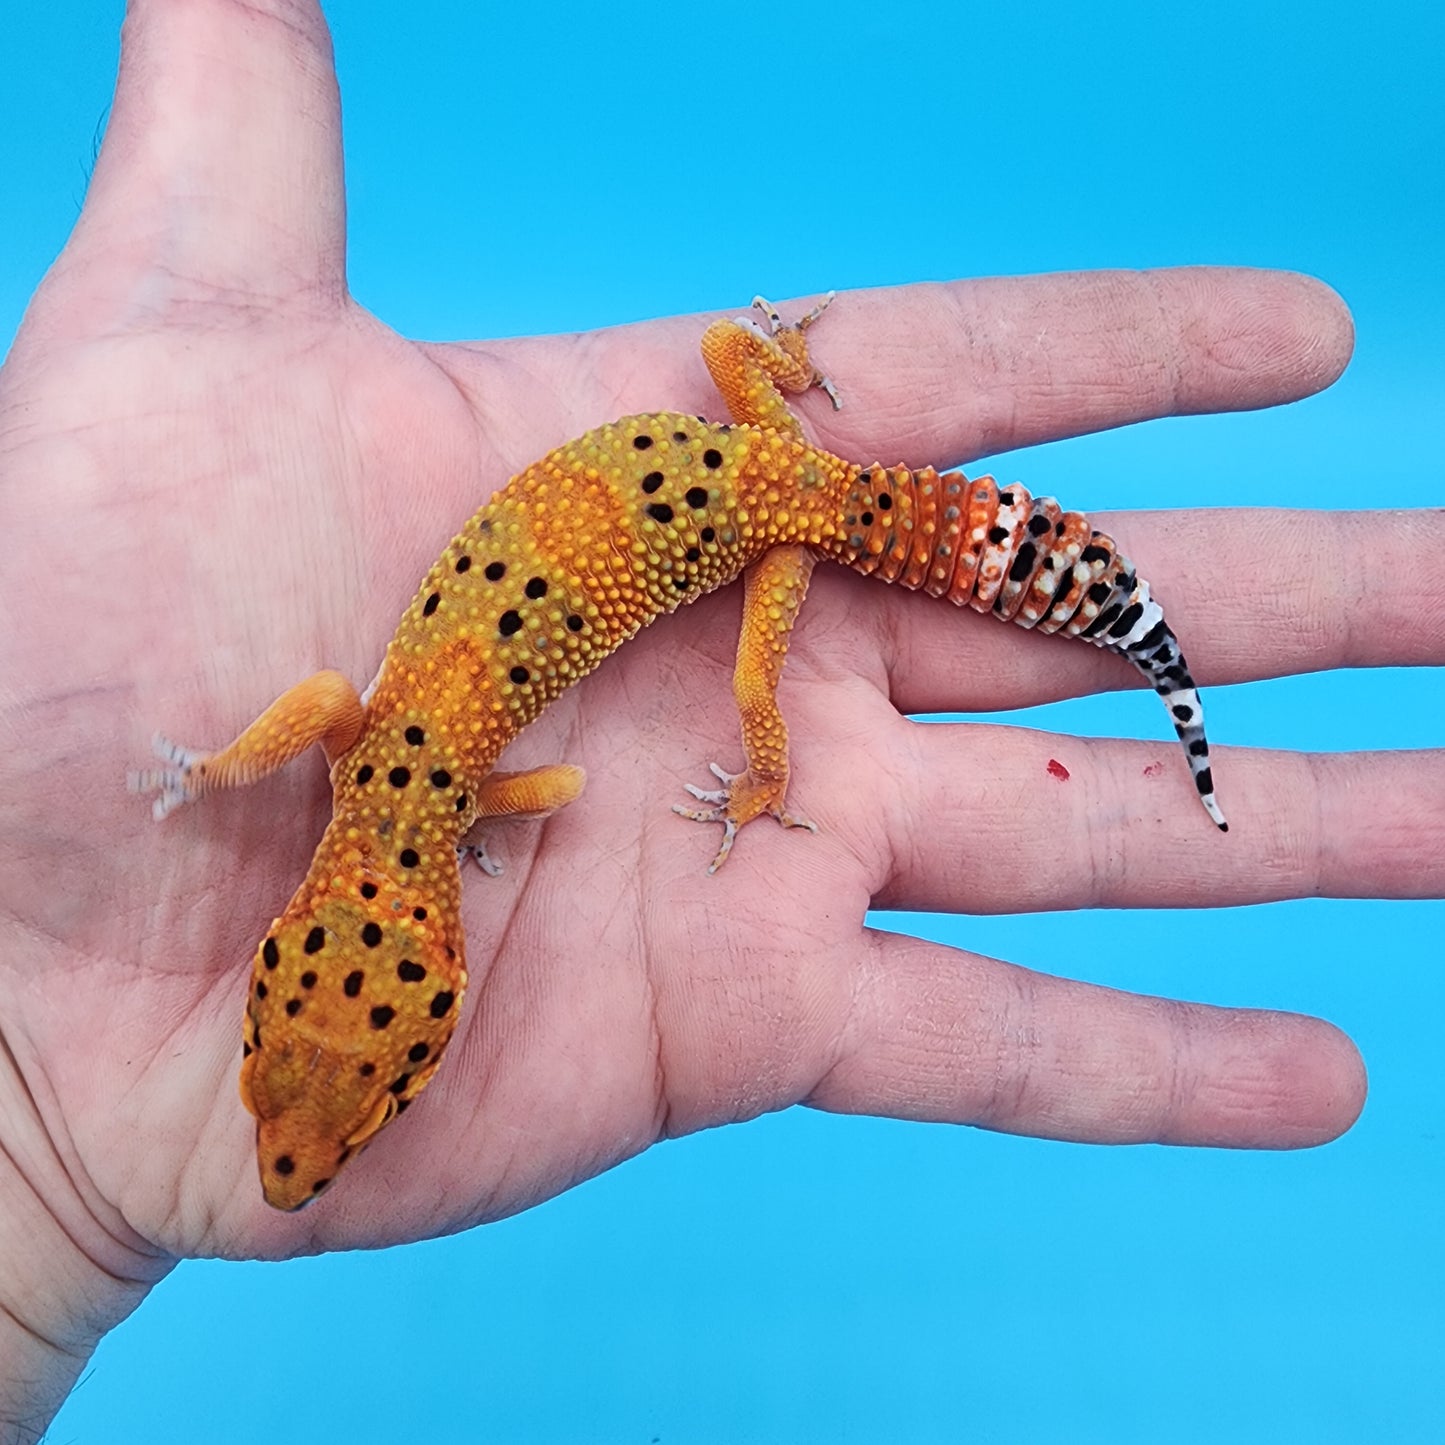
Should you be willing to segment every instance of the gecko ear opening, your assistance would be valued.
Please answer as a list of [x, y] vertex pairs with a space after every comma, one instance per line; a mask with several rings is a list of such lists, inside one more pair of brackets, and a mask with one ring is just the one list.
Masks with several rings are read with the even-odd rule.
[[251, 1083], [256, 1063], [256, 1056], [253, 1051], [243, 1061], [238, 1082], [240, 1097], [245, 1108], [254, 1117], [260, 1118], [252, 1092]]
[[397, 1114], [398, 1102], [396, 1096], [388, 1092], [378, 1102], [358, 1129], [345, 1140], [345, 1147], [349, 1149], [358, 1149], [366, 1143]]

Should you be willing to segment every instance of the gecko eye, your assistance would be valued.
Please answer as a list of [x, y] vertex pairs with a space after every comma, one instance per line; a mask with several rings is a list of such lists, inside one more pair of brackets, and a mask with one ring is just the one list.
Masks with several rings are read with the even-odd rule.
[[380, 1129], [394, 1117], [397, 1111], [397, 1098], [388, 1092], [381, 1098], [363, 1123], [345, 1142], [345, 1146], [352, 1149], [360, 1147], [370, 1140]]

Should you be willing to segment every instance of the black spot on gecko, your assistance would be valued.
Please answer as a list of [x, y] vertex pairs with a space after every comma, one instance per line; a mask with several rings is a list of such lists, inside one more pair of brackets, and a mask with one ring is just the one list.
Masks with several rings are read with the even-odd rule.
[[692, 580], [686, 577], [675, 577], [671, 579], [674, 587], [679, 590], [686, 590], [693, 585]]
[[404, 766], [397, 766], [390, 770], [388, 777], [389, 783], [395, 788], [401, 789], [408, 785], [411, 777], [410, 770]]
[[700, 537], [703, 542], [710, 544], [715, 541], [716, 537], [715, 529], [710, 526], [703, 528], [700, 533]]
[[309, 932], [303, 944], [303, 951], [308, 955], [312, 955], [318, 952], [323, 948], [325, 941], [325, 929], [318, 925], [313, 927]]
[[276, 1173], [285, 1176], [291, 1175], [295, 1169], [294, 1160], [288, 1155], [280, 1155], [273, 1161], [273, 1168]]
[[1144, 611], [1143, 604], [1135, 602], [1125, 608], [1109, 631], [1109, 636], [1123, 638], [1136, 625], [1142, 616]]
[[673, 507], [665, 503], [652, 503], [647, 506], [646, 513], [660, 523], [670, 523], [674, 517]]
[[1097, 562], [1107, 562], [1111, 557], [1110, 549], [1093, 544], [1085, 547], [1081, 554], [1081, 560], [1086, 564], [1091, 564]]
[[452, 777], [446, 769], [436, 769], [430, 775], [430, 781], [435, 788], [444, 789], [451, 785]]
[[1030, 518], [1027, 528], [1031, 536], [1037, 538], [1050, 530], [1051, 526], [1049, 518], [1045, 514], [1037, 513]]
[[1188, 750], [1191, 755], [1197, 757], [1207, 756], [1209, 750], [1207, 742], [1201, 738], [1193, 740], [1188, 746]]
[[450, 1010], [455, 1000], [455, 996], [452, 991], [444, 990], [436, 994], [430, 1004], [430, 1013], [433, 1018], [439, 1019], [445, 1016]]
[[519, 665], [513, 667], [509, 673], [510, 680], [515, 684], [520, 685], [526, 684], [530, 679], [530, 673], [526, 667]]
[[1000, 545], [1007, 541], [1010, 534], [1008, 529], [1001, 526], [995, 526], [988, 532], [988, 540], [995, 545]]
[[423, 1062], [429, 1054], [429, 1046], [423, 1042], [418, 1042], [408, 1052], [408, 1060], [413, 1063]]
[[1123, 604], [1116, 603], [1104, 609], [1094, 621], [1079, 634], [1083, 637], [1091, 637], [1109, 627], [1123, 609]]
[[455, 569], [458, 574], [464, 574], [471, 568], [471, 558], [467, 555], [462, 555], [456, 562]]
[[721, 452], [713, 448], [708, 448], [703, 455], [704, 465], [709, 469], [717, 469], [721, 467], [723, 460]]
[[256, 983], [255, 991], [257, 998], [263, 1000], [267, 997], [268, 991], [267, 986], [264, 981]]
[[664, 474], [658, 470], [645, 475], [641, 484], [643, 492], [649, 495], [655, 493], [664, 483]]
[[495, 560], [484, 569], [484, 576], [491, 581], [499, 581], [504, 577], [507, 569], [505, 563]]
[[527, 582], [524, 589], [525, 594], [529, 599], [537, 600], [546, 596], [548, 589], [548, 585], [545, 579], [541, 577], [532, 577]]
[[397, 966], [397, 973], [400, 980], [407, 983], [423, 981], [427, 975], [425, 967], [411, 960], [402, 960]]
[[703, 509], [708, 505], [709, 495], [707, 489], [700, 487], [693, 487], [686, 492], [685, 499], [689, 507], [696, 509]]
[[285, 1007], [285, 1011], [288, 1016], [294, 1017], [301, 1011], [302, 1003], [300, 999], [293, 998], [286, 1003]]
[[301, 975], [300, 980], [301, 988], [309, 990], [314, 988], [318, 980], [318, 976], [314, 971], [308, 970]]
[[407, 743], [413, 746], [422, 746], [425, 742], [425, 733], [421, 727], [412, 724], [405, 731], [404, 736]]
[[425, 921], [428, 916], [427, 910], [420, 906], [413, 909], [412, 916], [417, 921]]
[[647, 435], [639, 435], [633, 439], [633, 444], [636, 449], [641, 450], [645, 450], [651, 448], [653, 444], [653, 439]]
[[378, 1030], [386, 1029], [395, 1016], [395, 1009], [389, 1005], [379, 1005], [372, 1008], [369, 1015], [369, 1020], [372, 1028]]
[[361, 767], [356, 774], [355, 781], [358, 786], [363, 786], [369, 782], [374, 775], [374, 768], [369, 763]]
[[371, 1062], [365, 1062], [359, 1066], [358, 1072], [363, 1077], [370, 1077], [375, 1073], [376, 1065]]
[[1202, 794], [1212, 792], [1213, 788], [1211, 768], [1205, 767], [1195, 777], [1195, 781], [1198, 792]]
[[359, 890], [363, 898], [370, 899], [374, 899], [377, 895], [378, 890], [376, 885], [368, 881], [361, 884]]
[[436, 611], [440, 601], [440, 596], [439, 592], [434, 592], [429, 596], [424, 605], [423, 610], [424, 616], [430, 617]]
[[243, 1040], [243, 1059], [250, 1057], [254, 1051], [249, 1043]]
[[278, 947], [274, 939], [268, 937], [265, 941], [262, 948], [262, 956], [264, 964], [267, 969], [273, 969], [279, 964], [279, 952]]
[[566, 620], [566, 625], [569, 631], [576, 632], [581, 631], [584, 625], [582, 617], [576, 614], [570, 614]]
[[1187, 705], [1176, 705], [1171, 708], [1172, 715], [1180, 722], [1187, 723], [1193, 718], [1193, 708]]
[[408, 1099], [400, 1099], [396, 1106], [396, 1115], [399, 1116], [409, 1108], [412, 1101]]
[[1134, 645], [1134, 650], [1149, 651], [1157, 647], [1169, 637], [1170, 631], [1166, 622], [1161, 619], [1139, 642]]
[[389, 1091], [397, 1096], [403, 1093], [410, 1082], [410, 1074], [404, 1073], [394, 1080], [389, 1087]]
[[689, 562], [698, 562], [701, 558], [701, 550], [694, 546], [688, 548], [685, 554], [685, 559]]
[[1020, 582], [1026, 579], [1034, 567], [1037, 554], [1035, 544], [1026, 540], [1019, 548], [1008, 575], [1011, 581]]
[[373, 921], [364, 925], [360, 935], [363, 944], [369, 948], [373, 948], [379, 945], [382, 940], [382, 930], [378, 924]]
[[1062, 603], [1072, 590], [1074, 581], [1071, 568], [1060, 581], [1049, 603], [1044, 615], [1049, 616]]
[[502, 636], [512, 636], [522, 628], [522, 621], [519, 613], [514, 609], [504, 612], [499, 620], [498, 629]]
[[1112, 585], [1105, 581], [1098, 581], [1091, 585], [1086, 595], [1095, 604], [1102, 605], [1113, 591]]
[[886, 511], [891, 509], [893, 500], [891, 494], [885, 492], [878, 495], [877, 500], [877, 505], [880, 510]]
[[681, 431], [675, 431], [672, 435], [673, 442], [684, 443], [688, 440], [686, 433]]
[[455, 806], [456, 811], [460, 812], [465, 811], [468, 801], [467, 793], [463, 792], [458, 795]]
[[1010, 491], [999, 492], [999, 502], [1001, 506], [1009, 507], [1013, 505], [1015, 500], [1014, 494]]
[[874, 514], [870, 511], [865, 511], [861, 514], [860, 521], [863, 526], [868, 527], [872, 525], [874, 520]]
[[402, 867], [408, 869], [415, 869], [419, 863], [419, 855], [414, 849], [406, 848], [399, 853], [399, 861]]
[[331, 1178], [324, 1178], [314, 1182], [311, 1188], [313, 1195], [320, 1193], [330, 1184]]

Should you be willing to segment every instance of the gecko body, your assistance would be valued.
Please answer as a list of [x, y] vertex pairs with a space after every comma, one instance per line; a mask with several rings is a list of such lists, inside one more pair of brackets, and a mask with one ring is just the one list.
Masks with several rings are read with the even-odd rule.
[[815, 560], [823, 559], [1038, 630], [1081, 637], [1130, 659], [1169, 706], [1203, 804], [1220, 828], [1198, 698], [1177, 642], [1136, 569], [1085, 516], [986, 477], [852, 463], [809, 444], [783, 393], [830, 385], [809, 363], [804, 333], [822, 307], [788, 327], [762, 302], [770, 327], [720, 321], [703, 336], [704, 358], [735, 420], [725, 424], [667, 411], [622, 418], [567, 443], [518, 474], [470, 519], [421, 582], [364, 701], [338, 673], [322, 673], [286, 693], [224, 750], [206, 755], [162, 744], [167, 768], [133, 777], [134, 787], [158, 791], [156, 815], [213, 789], [253, 781], [321, 742], [333, 767], [334, 813], [303, 884], [257, 947], [244, 1028], [241, 1097], [255, 1118], [264, 1197], [281, 1210], [303, 1206], [431, 1080], [456, 1026], [466, 983], [458, 853], [478, 819], [549, 813], [579, 795], [582, 771], [562, 763], [515, 774], [495, 770], [503, 749], [548, 703], [651, 620], [743, 575], [746, 593], [735, 680], [747, 767], [712, 790], [689, 789], [707, 807], [674, 811], [725, 828], [714, 870], [724, 861], [739, 827], [766, 811], [788, 826], [813, 826], [786, 810], [787, 732], [775, 698], [789, 636]]

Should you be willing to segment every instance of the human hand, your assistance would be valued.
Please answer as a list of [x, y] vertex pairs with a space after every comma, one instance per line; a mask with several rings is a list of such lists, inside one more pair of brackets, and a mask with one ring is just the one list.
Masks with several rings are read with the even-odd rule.
[[[1364, 1094], [1358, 1056], [1328, 1025], [1295, 1016], [1179, 1005], [1100, 990], [863, 928], [865, 907], [1012, 909], [1226, 903], [1311, 894], [1439, 891], [1441, 759], [1412, 754], [1323, 760], [1222, 749], [1216, 773], [1234, 830], [1222, 840], [1201, 814], [1171, 744], [1066, 741], [1012, 729], [914, 727], [899, 711], [1012, 706], [1126, 682], [1124, 662], [820, 570], [781, 691], [794, 736], [792, 797], [824, 830], [818, 838], [749, 827], [722, 875], [702, 876], [716, 840], [668, 813], [707, 759], [739, 757], [728, 681], [738, 600], [724, 592], [659, 623], [548, 712], [509, 766], [567, 759], [588, 768], [588, 792], [554, 820], [495, 833], [503, 880], [469, 879], [466, 911], [474, 982], [461, 1031], [429, 1093], [307, 1214], [283, 1219], [262, 1204], [235, 1081], [247, 963], [259, 932], [287, 898], [321, 829], [327, 793], [319, 762], [243, 795], [215, 798], [158, 828], [119, 785], [155, 726], [198, 744], [222, 741], [283, 687], [325, 665], [365, 683], [418, 576], [488, 490], [556, 442], [620, 413], [664, 406], [715, 414], [690, 317], [580, 337], [449, 347], [404, 342], [347, 297], [335, 86], [319, 17], [296, 29], [258, 12], [135, 4], [111, 127], [75, 237], [40, 291], [0, 381], [0, 517], [6, 736], [0, 767], [0, 951], [7, 1309], [62, 1349], [46, 1366], [57, 1379], [178, 1255], [270, 1256], [415, 1238], [526, 1207], [669, 1135], [805, 1101], [830, 1109], [960, 1121], [1055, 1137], [1280, 1146], [1319, 1142], [1350, 1124]], [[804, 402], [815, 437], [859, 460], [942, 461], [1163, 414], [1273, 404], [1327, 385], [1347, 359], [1350, 326], [1336, 298], [1301, 278], [1243, 271], [1040, 278], [843, 296], [814, 343], [848, 403], [840, 415]], [[1121, 518], [1108, 524], [1161, 591], [1204, 684], [1340, 664], [1439, 662], [1414, 601], [1441, 530], [1431, 519], [1222, 513]], [[1256, 608], [1252, 584], [1266, 569], [1275, 585], [1269, 615]], [[1064, 748], [1071, 788], [1042, 785]], [[1351, 579], [1375, 579], [1364, 612]]]

